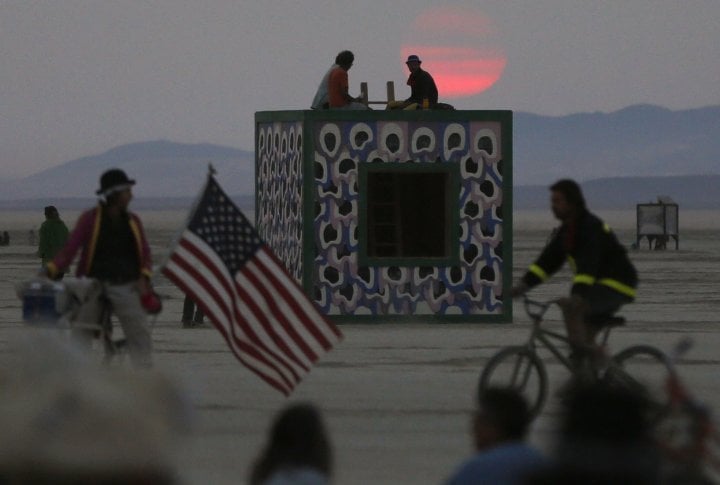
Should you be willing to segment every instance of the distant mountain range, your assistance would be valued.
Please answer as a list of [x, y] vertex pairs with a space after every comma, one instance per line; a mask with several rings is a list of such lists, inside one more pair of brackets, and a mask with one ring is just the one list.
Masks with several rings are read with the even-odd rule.
[[556, 117], [541, 116], [524, 113], [514, 113], [514, 182], [518, 185], [543, 184], [567, 176], [582, 180], [615, 177], [685, 175], [720, 173], [720, 105], [691, 110], [673, 111], [652, 105], [636, 105], [611, 113], [587, 113]]
[[[547, 203], [547, 184], [558, 178], [570, 177], [581, 181], [593, 208], [633, 208], [635, 203], [653, 200], [659, 195], [669, 195], [683, 207], [720, 208], [720, 106], [678, 111], [647, 105], [636, 105], [611, 113], [588, 113], [551, 117], [519, 112], [514, 113], [513, 152], [514, 201], [516, 208], [546, 207]], [[38, 207], [39, 199], [57, 202], [60, 198], [73, 205], [85, 204], [91, 199], [98, 184], [98, 175], [107, 168], [121, 167], [138, 181], [134, 191], [137, 206], [182, 207], [195, 197], [201, 188], [210, 161], [217, 170], [228, 193], [247, 202], [252, 201], [255, 185], [254, 152], [210, 144], [186, 144], [167, 141], [148, 141], [121, 146], [99, 155], [80, 158], [17, 180], [0, 180], [0, 207]]]
[[85, 157], [71, 161], [18, 180], [0, 182], [0, 200], [36, 199], [41, 198], [78, 198], [92, 197], [99, 184], [99, 175], [108, 168], [120, 168], [137, 181], [132, 193], [138, 198], [193, 198], [201, 189], [208, 171], [209, 161], [215, 167], [226, 191], [231, 194], [254, 194], [254, 152], [210, 144], [186, 144], [167, 141], [149, 141], [119, 146], [99, 155]]
[[[582, 183], [583, 192], [590, 208], [597, 209], [634, 209], [637, 203], [657, 202], [659, 196], [668, 197], [678, 204], [681, 209], [720, 209], [720, 175], [701, 175], [670, 176], [658, 177], [626, 177], [604, 178], [589, 180]], [[547, 185], [523, 185], [514, 187], [513, 201], [515, 209], [524, 209], [547, 208], [549, 204], [549, 193]]]

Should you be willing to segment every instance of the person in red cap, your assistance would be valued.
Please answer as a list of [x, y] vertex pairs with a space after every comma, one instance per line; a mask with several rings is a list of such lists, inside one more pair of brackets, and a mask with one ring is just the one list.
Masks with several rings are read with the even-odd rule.
[[[161, 304], [151, 287], [151, 254], [141, 221], [138, 216], [127, 209], [132, 197], [131, 187], [135, 184], [121, 169], [110, 169], [103, 173], [100, 179], [100, 187], [96, 192], [99, 198], [99, 205], [81, 214], [66, 244], [44, 268], [49, 278], [55, 278], [69, 267], [79, 250], [81, 255], [75, 272], [78, 277], [86, 276], [98, 280], [123, 328], [132, 362], [136, 367], [148, 367], [152, 365], [152, 343], [147, 321], [147, 314], [160, 312]], [[89, 298], [80, 311], [75, 321], [92, 325], [98, 323], [102, 310], [99, 291], [98, 298]], [[80, 330], [73, 333], [89, 346], [93, 331]]]
[[387, 109], [434, 109], [438, 103], [438, 89], [431, 75], [421, 67], [422, 62], [417, 55], [410, 55], [407, 59], [406, 64], [410, 72], [407, 82], [411, 89], [411, 93], [410, 97], [403, 101], [388, 102]]

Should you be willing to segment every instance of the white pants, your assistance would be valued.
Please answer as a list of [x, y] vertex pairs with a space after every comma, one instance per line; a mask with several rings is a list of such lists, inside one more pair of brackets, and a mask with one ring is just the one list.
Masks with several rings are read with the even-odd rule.
[[72, 332], [85, 347], [90, 345], [93, 332], [88, 327], [99, 326], [103, 307], [101, 299], [102, 291], [104, 286], [105, 295], [111, 304], [112, 313], [117, 316], [125, 336], [130, 357], [135, 367], [152, 367], [152, 342], [147, 320], [147, 315], [141, 304], [138, 286], [136, 282], [114, 285], [103, 283], [95, 287], [87, 296], [74, 321], [84, 327]]

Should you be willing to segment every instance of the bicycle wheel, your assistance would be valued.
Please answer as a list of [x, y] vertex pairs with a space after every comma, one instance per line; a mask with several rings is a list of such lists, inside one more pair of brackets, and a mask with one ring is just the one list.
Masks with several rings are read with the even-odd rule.
[[623, 386], [634, 392], [644, 395], [649, 402], [650, 406], [651, 419], [656, 420], [666, 413], [670, 405], [669, 396], [666, 390], [667, 381], [673, 370], [672, 365], [666, 355], [657, 348], [647, 345], [636, 345], [623, 350], [613, 357], [604, 377], [608, 383]]
[[546, 398], [548, 377], [544, 365], [537, 355], [524, 346], [514, 346], [503, 349], [490, 358], [482, 371], [479, 382], [479, 391], [494, 387], [510, 388], [518, 391], [524, 396], [528, 403], [530, 413], [534, 417], [538, 415], [544, 404]]

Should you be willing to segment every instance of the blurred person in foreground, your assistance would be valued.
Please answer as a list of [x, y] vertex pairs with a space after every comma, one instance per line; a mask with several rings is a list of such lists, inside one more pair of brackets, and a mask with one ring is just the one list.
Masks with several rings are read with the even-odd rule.
[[580, 187], [574, 180], [562, 179], [550, 186], [552, 212], [561, 224], [537, 259], [529, 268], [519, 283], [511, 289], [513, 297], [521, 296], [530, 289], [542, 283], [561, 268], [567, 260], [574, 273], [570, 296], [559, 300], [571, 348], [571, 360], [575, 366], [580, 367], [599, 352], [595, 345], [595, 337], [609, 319], [621, 306], [634, 301], [638, 279], [636, 269], [630, 261], [626, 251], [608, 225], [588, 210]]
[[290, 405], [277, 415], [270, 430], [267, 443], [252, 467], [249, 481], [250, 485], [327, 485], [330, 481], [332, 470], [332, 455], [330, 442], [319, 410], [313, 404], [302, 403]]
[[58, 210], [55, 206], [46, 206], [44, 209], [45, 220], [40, 227], [39, 232], [39, 243], [37, 255], [42, 259], [42, 265], [45, 266], [54, 258], [57, 253], [65, 244], [68, 238], [69, 232], [67, 227], [60, 217]]
[[[80, 277], [85, 276], [98, 280], [101, 284], [82, 306], [75, 321], [90, 326], [98, 324], [104, 307], [100, 297], [103, 290], [120, 322], [126, 338], [131, 359], [135, 367], [150, 367], [152, 363], [152, 344], [146, 313], [158, 313], [162, 307], [160, 301], [153, 291], [150, 278], [152, 265], [150, 249], [139, 217], [127, 209], [132, 197], [131, 187], [135, 184], [121, 169], [110, 169], [100, 176], [100, 188], [95, 192], [99, 197], [99, 204], [81, 214], [66, 244], [46, 266], [46, 272], [52, 279], [69, 267], [79, 250], [81, 256], [75, 273]], [[94, 331], [84, 329], [73, 331], [79, 340], [89, 346]]]
[[547, 463], [546, 457], [525, 442], [531, 419], [527, 403], [521, 394], [512, 389], [500, 388], [490, 388], [480, 393], [479, 406], [473, 417], [473, 436], [476, 453], [459, 466], [446, 485], [465, 485], [480, 484], [507, 485], [522, 484], [527, 476], [544, 468]]
[[126, 368], [101, 366], [64, 341], [46, 333], [37, 332], [23, 335], [6, 343], [12, 351], [0, 355], [0, 484], [97, 485], [152, 484], [163, 485], [180, 483], [177, 471], [179, 454], [186, 438], [193, 430], [195, 417], [187, 394], [173, 378], [155, 371], [135, 372]]
[[660, 453], [652, 435], [652, 429], [649, 418], [650, 405], [642, 393], [601, 381], [572, 381], [563, 403], [558, 440], [552, 466], [528, 479], [528, 485], [653, 485], [662, 483]]

